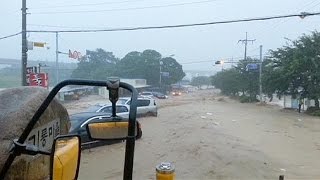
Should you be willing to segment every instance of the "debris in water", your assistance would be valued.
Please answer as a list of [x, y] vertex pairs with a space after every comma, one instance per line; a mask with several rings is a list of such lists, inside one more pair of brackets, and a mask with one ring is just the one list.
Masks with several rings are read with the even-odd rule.
[[208, 112], [205, 114], [210, 115], [214, 115], [212, 113]]
[[302, 119], [298, 119], [298, 121], [302, 121]]
[[281, 168], [280, 170], [284, 172], [286, 172], [286, 169]]
[[201, 116], [202, 119], [205, 119], [207, 117], [205, 116]]
[[221, 124], [218, 122], [213, 122], [213, 124], [219, 126]]
[[232, 120], [232, 122], [236, 122], [238, 120]]

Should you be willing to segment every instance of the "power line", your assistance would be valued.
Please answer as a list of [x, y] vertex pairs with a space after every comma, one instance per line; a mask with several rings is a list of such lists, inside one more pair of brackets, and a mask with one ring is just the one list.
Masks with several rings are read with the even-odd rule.
[[[45, 71], [54, 71], [55, 69], [55, 67], [53, 66], [45, 66], [47, 67], [43, 67], [41, 68]], [[59, 70], [74, 70], [77, 68], [59, 68]], [[10, 67], [6, 68], [12, 70], [21, 70], [21, 68], [12, 67], [14, 68]]]
[[[197, 64], [204, 63], [213, 62], [211, 63], [215, 62], [214, 58], [213, 60], [199, 61], [191, 61], [183, 63], [179, 63], [184, 65], [191, 64]], [[216, 58], [217, 60], [230, 61], [243, 60], [243, 57], [230, 57], [226, 58]], [[247, 56], [251, 58], [258, 57], [261, 55], [253, 55], [251, 56]], [[266, 53], [265, 55], [267, 55]], [[236, 63], [235, 61], [234, 63]]]
[[320, 6], [320, 2], [318, 2], [318, 3], [313, 6], [314, 7], [308, 8], [311, 9], [318, 6], [319, 4]]
[[[313, 0], [307, 3], [303, 3], [305, 4], [304, 5], [301, 9], [301, 6], [299, 6], [299, 8], [295, 10], [298, 11], [304, 11], [306, 7], [307, 7], [317, 1], [318, 0]], [[279, 21], [273, 24], [273, 28], [274, 28], [280, 25], [281, 24], [286, 23], [284, 22], [288, 20], [279, 20]], [[302, 5], [303, 5], [303, 4], [300, 4]]]
[[[90, 29], [94, 27], [87, 27], [83, 26], [82, 27], [80, 26], [67, 26], [53, 25], [39, 24], [26, 24], [29, 26], [45, 27], [49, 27], [53, 28], [51, 27], [60, 28], [70, 28], [68, 29], [73, 28], [78, 28], [82, 29], [84, 28], [88, 28]], [[96, 27], [94, 28], [98, 28], [99, 27]], [[101, 28], [100, 26], [99, 29], [100, 28]]]
[[182, 63], [179, 64], [196, 64], [201, 63], [214, 62], [213, 60], [208, 60], [206, 61], [194, 61]]
[[35, 12], [30, 14], [66, 14], [83, 13], [98, 13], [103, 12], [120, 11], [137, 10], [149, 9], [158, 8], [170, 7], [177, 6], [182, 6], [194, 4], [209, 3], [207, 2], [219, 1], [217, 0], [205, 0], [203, 1], [199, 1], [180, 3], [170, 4], [162, 5], [146, 6], [142, 7], [124, 8], [113, 9], [95, 10], [88, 10], [70, 11], [60, 11], [42, 12]]
[[1, 37], [0, 36], [0, 40], [5, 39], [16, 36], [21, 34], [21, 32], [17, 32], [19, 33], [12, 34], [7, 36]]
[[42, 7], [28, 8], [31, 9], [53, 9], [58, 8], [73, 7], [90, 6], [94, 6], [110, 4], [116, 4], [129, 3], [133, 2], [146, 1], [144, 0], [126, 0], [124, 1], [118, 1], [108, 2], [96, 3], [92, 3], [76, 4], [65, 5], [53, 6], [46, 6]]
[[244, 22], [259, 21], [263, 21], [275, 19], [289, 18], [293, 17], [297, 17], [304, 18], [308, 16], [311, 16], [320, 15], [320, 12], [312, 13], [303, 12], [299, 14], [295, 14], [283, 15], [275, 16], [263, 17], [249, 18], [234, 20], [219, 21], [211, 22], [200, 23], [184, 24], [172, 25], [156, 26], [136, 27], [118, 28], [102, 29], [98, 29], [70, 30], [30, 30], [27, 32], [42, 33], [76, 33], [95, 32], [103, 32], [124, 31], [134, 31], [138, 30], [159, 29], [165, 29], [180, 28], [187, 27], [204, 26], [222, 24], [226, 24]]
[[[269, 28], [273, 29], [277, 27], [279, 25], [284, 23], [288, 21], [290, 19], [279, 19], [279, 20], [275, 22], [271, 25], [267, 25], [267, 27], [264, 27], [263, 25], [258, 28], [258, 32], [255, 34], [259, 34], [263, 33], [260, 31], [266, 30], [264, 29]], [[298, 6], [300, 7], [295, 10], [293, 11], [296, 12], [305, 12], [310, 10], [311, 9], [306, 9], [307, 6], [308, 8], [308, 6], [313, 4], [315, 2], [319, 0], [311, 0], [311, 1], [307, 3], [304, 3]], [[301, 8], [301, 6], [302, 6], [304, 7]], [[302, 5], [304, 4], [304, 6]]]
[[238, 43], [241, 42], [245, 45], [244, 56], [244, 60], [248, 59], [247, 58], [247, 48], [248, 42], [252, 42], [252, 45], [255, 40], [256, 42], [256, 39], [250, 39], [252, 40], [248, 39], [247, 35], [247, 31], [246, 33], [246, 38], [244, 39], [239, 40]]
[[[311, 5], [317, 1], [319, 0], [312, 0], [314, 1], [310, 2], [302, 8], [297, 11], [303, 11], [303, 10], [307, 11], [310, 10], [315, 7], [319, 5], [320, 3], [315, 4], [315, 5], [310, 8], [306, 8], [310, 5]], [[287, 23], [289, 19], [285, 19], [287, 20], [280, 20], [279, 23], [274, 25], [273, 28], [275, 28], [281, 25], [282, 24], [286, 23], [286, 21]]]
[[256, 48], [250, 50], [247, 52], [253, 52], [260, 49], [260, 47], [256, 47]]

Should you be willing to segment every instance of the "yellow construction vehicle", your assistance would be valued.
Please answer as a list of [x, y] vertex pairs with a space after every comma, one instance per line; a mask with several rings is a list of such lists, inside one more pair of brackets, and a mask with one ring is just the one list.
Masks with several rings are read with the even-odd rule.
[[[136, 111], [138, 94], [136, 89], [131, 85], [118, 81], [120, 79], [112, 78], [106, 81], [76, 80], [69, 80], [63, 81], [54, 87], [47, 97], [42, 103], [29, 122], [18, 139], [12, 139], [12, 144], [10, 148], [10, 153], [3, 166], [0, 173], [0, 180], [5, 179], [8, 172], [15, 158], [21, 155], [29, 155], [33, 156], [39, 154], [50, 156], [50, 179], [59, 180], [72, 180], [77, 179], [78, 175], [81, 151], [80, 137], [77, 135], [60, 135], [55, 138], [52, 147], [50, 151], [43, 150], [34, 145], [27, 143], [27, 138], [37, 122], [61, 88], [68, 85], [82, 85], [106, 87], [109, 91], [109, 99], [112, 103], [112, 116], [110, 117], [112, 121], [87, 124], [87, 130], [90, 138], [96, 140], [126, 140], [126, 146], [124, 172], [124, 179], [132, 179], [133, 162], [135, 141], [137, 134]], [[132, 94], [132, 99], [130, 107], [129, 117], [129, 121], [124, 121], [119, 117], [116, 116], [116, 105], [119, 95], [119, 87], [129, 90]]]

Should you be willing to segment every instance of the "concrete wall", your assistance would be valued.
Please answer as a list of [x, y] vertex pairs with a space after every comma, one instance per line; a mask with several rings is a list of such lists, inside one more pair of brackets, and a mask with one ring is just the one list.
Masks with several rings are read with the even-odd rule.
[[[291, 95], [281, 96], [283, 97], [279, 100], [277, 96], [275, 95], [273, 95], [273, 101], [268, 104], [277, 105], [284, 108], [290, 108], [297, 109], [298, 107], [298, 99], [293, 99]], [[308, 107], [312, 107], [315, 106], [315, 101], [313, 100], [308, 100], [306, 97], [304, 100], [304, 105], [302, 107], [303, 110], [307, 110]]]

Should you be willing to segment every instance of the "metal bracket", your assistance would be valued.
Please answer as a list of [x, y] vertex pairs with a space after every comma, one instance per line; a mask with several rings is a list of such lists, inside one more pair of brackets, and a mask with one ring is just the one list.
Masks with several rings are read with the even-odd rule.
[[116, 77], [112, 77], [108, 78], [107, 84], [107, 88], [109, 91], [109, 100], [111, 101], [112, 105], [112, 117], [116, 117], [116, 102], [118, 101], [119, 97], [119, 93], [120, 79]]
[[34, 155], [40, 154], [49, 155], [52, 153], [48, 151], [45, 151], [39, 149], [39, 148], [33, 145], [23, 143], [19, 143], [17, 139], [14, 139], [9, 150], [9, 152], [15, 154], [16, 156], [20, 156], [21, 154]]
[[116, 103], [118, 101], [119, 95], [119, 91], [118, 93], [119, 89], [120, 79], [115, 77], [110, 77], [112, 78], [108, 78], [107, 84], [107, 88], [109, 91], [109, 99], [112, 103]]

